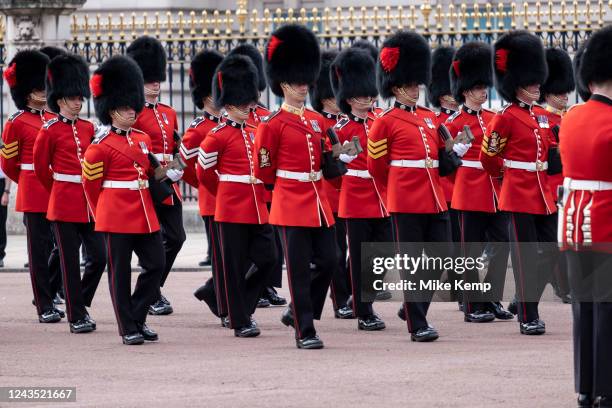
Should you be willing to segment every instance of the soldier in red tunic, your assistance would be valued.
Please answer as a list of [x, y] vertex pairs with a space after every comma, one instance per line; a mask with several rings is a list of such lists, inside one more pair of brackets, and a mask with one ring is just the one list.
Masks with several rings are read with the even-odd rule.
[[[542, 85], [540, 102], [545, 104], [545, 108], [534, 107], [534, 111], [538, 116], [546, 115], [553, 139], [552, 144], [559, 145], [558, 137], [561, 120], [569, 105], [569, 94], [574, 91], [575, 87], [574, 75], [571, 58], [564, 50], [557, 48], [547, 48], [546, 53], [548, 75], [546, 82]], [[557, 296], [561, 298], [564, 303], [570, 303], [566, 266], [564, 262], [565, 258], [561, 258], [551, 274], [551, 283]], [[550, 188], [556, 202], [557, 199], [557, 191], [563, 182], [563, 173], [548, 176]]]
[[[349, 319], [354, 317], [352, 308], [347, 305], [350, 293], [350, 280], [347, 262], [347, 241], [344, 223], [338, 220], [338, 210], [341, 182], [341, 178], [323, 180], [323, 185], [336, 221], [335, 225], [338, 257], [338, 267], [333, 274], [330, 293], [334, 310], [334, 317], [342, 319]], [[335, 50], [326, 50], [321, 53], [321, 69], [316, 83], [310, 87], [310, 96], [311, 104], [315, 110], [323, 115], [323, 131], [326, 132], [329, 128], [333, 128], [340, 119], [344, 116], [337, 105], [330, 80], [330, 65], [339, 53]], [[327, 140], [327, 148], [331, 146]]]
[[[132, 128], [138, 113], [144, 108], [143, 80], [141, 72], [132, 60], [123, 56], [114, 56], [105, 61], [94, 73], [90, 82], [96, 115], [105, 127], [86, 151], [83, 164], [83, 180], [88, 200], [95, 209], [95, 230], [104, 233], [108, 254], [108, 270], [110, 291], [120, 335], [124, 344], [131, 345], [158, 340], [158, 334], [147, 327], [145, 323], [149, 307], [158, 294], [159, 284], [165, 263], [165, 255], [159, 223], [149, 188], [149, 178], [154, 174], [149, 155], [152, 149], [151, 139], [147, 134]], [[131, 267], [132, 251], [138, 256], [142, 269], [133, 292], [131, 288]]]
[[[87, 201], [82, 181], [82, 165], [85, 151], [94, 138], [94, 127], [92, 123], [78, 117], [82, 107], [83, 99], [90, 97], [89, 82], [89, 67], [80, 56], [65, 54], [56, 57], [49, 63], [46, 82], [47, 104], [52, 111], [58, 114], [57, 118], [49, 120], [39, 132], [34, 145], [34, 172], [42, 184], [51, 194], [46, 218], [51, 221], [59, 254], [65, 292], [66, 308], [71, 332], [76, 333], [95, 331], [96, 325], [87, 312], [86, 307], [91, 305], [97, 287], [106, 265], [106, 252], [103, 236], [94, 231], [95, 214], [92, 204]], [[82, 241], [88, 257], [82, 279], [80, 274], [79, 249]]]
[[[297, 348], [320, 349], [323, 345], [314, 328], [313, 320], [320, 319], [334, 269], [338, 263], [335, 248], [336, 244], [333, 213], [322, 185], [323, 118], [319, 113], [305, 108], [304, 103], [307, 97], [309, 85], [315, 81], [320, 69], [320, 54], [318, 42], [313, 33], [303, 26], [290, 24], [280, 27], [271, 36], [265, 47], [265, 59], [268, 82], [274, 94], [285, 99], [281, 109], [268, 117], [258, 128], [255, 142], [256, 150], [256, 161], [255, 176], [274, 189], [270, 215], [270, 223], [281, 227], [292, 302], [290, 307], [283, 314], [282, 320], [285, 325], [294, 325]], [[316, 271], [311, 271], [310, 262], [317, 266]]]
[[[155, 38], [144, 36], [133, 41], [126, 50], [128, 56], [135, 60], [142, 71], [144, 80], [145, 107], [139, 115], [133, 127], [142, 131], [149, 135], [153, 145], [152, 152], [164, 167], [172, 161], [175, 155], [179, 153], [180, 139], [177, 132], [178, 128], [177, 112], [171, 107], [158, 102], [160, 91], [160, 84], [166, 80], [166, 52], [160, 42]], [[168, 171], [168, 177], [174, 182], [173, 187], [174, 193], [162, 202], [156, 202], [155, 207], [158, 218], [160, 222], [164, 243], [166, 263], [160, 284], [163, 287], [176, 258], [186, 238], [182, 215], [182, 200], [179, 187], [176, 183], [183, 175], [183, 171], [172, 169]], [[160, 290], [158, 298], [151, 305], [149, 312], [154, 315], [165, 315], [173, 313], [173, 309], [166, 297], [162, 295]]]
[[[462, 164], [456, 172], [451, 207], [458, 211], [460, 231], [460, 242], [465, 243], [463, 256], [474, 258], [479, 257], [483, 251], [482, 243], [489, 242], [496, 243], [489, 247], [492, 252], [485, 281], [491, 284], [495, 294], [485, 299], [472, 291], [466, 291], [463, 304], [464, 318], [465, 322], [489, 322], [496, 318], [504, 320], [512, 319], [513, 315], [505, 310], [500, 303], [502, 296], [509, 256], [508, 241], [508, 215], [499, 211], [498, 207], [501, 179], [489, 175], [484, 169], [479, 160], [482, 141], [488, 125], [495, 113], [482, 107], [487, 100], [488, 89], [493, 83], [491, 64], [492, 53], [489, 45], [478, 42], [469, 42], [459, 48], [453, 59], [450, 73], [451, 87], [455, 100], [462, 104], [461, 109], [447, 120], [446, 125], [453, 137], [464, 131], [464, 127], [468, 126], [474, 138], [469, 149], [462, 157]], [[477, 269], [467, 270], [464, 276], [465, 281], [478, 282]]]
[[[377, 66], [378, 72], [378, 90], [384, 99], [395, 97], [395, 105], [384, 114], [375, 120], [368, 137], [368, 171], [378, 186], [387, 187], [387, 210], [392, 216], [394, 239], [397, 243], [409, 243], [406, 255], [419, 258], [424, 250], [424, 242], [448, 242], [450, 238], [450, 222], [443, 191], [439, 177], [456, 169], [452, 165], [447, 167], [449, 157], [444, 148], [444, 143], [437, 132], [435, 112], [417, 105], [420, 84], [428, 84], [430, 79], [431, 53], [427, 41], [414, 31], [400, 31], [386, 40], [381, 50]], [[407, 320], [407, 326], [413, 341], [433, 341], [439, 337], [438, 333], [428, 322], [426, 317], [433, 292], [429, 291], [419, 294], [419, 301], [406, 301], [403, 308], [398, 314]], [[428, 254], [443, 256], [439, 248], [427, 245]], [[407, 296], [405, 300], [413, 300], [416, 298]]]
[[208, 240], [208, 249], [212, 272], [212, 277], [194, 292], [194, 296], [207, 304], [214, 315], [221, 318], [227, 316], [227, 309], [224, 299], [221, 295], [224, 291], [221, 272], [221, 257], [218, 236], [217, 227], [214, 221], [215, 205], [216, 198], [211, 192], [198, 182], [196, 172], [196, 163], [200, 145], [210, 131], [221, 123], [221, 109], [216, 107], [212, 99], [212, 80], [216, 69], [223, 59], [223, 55], [214, 50], [203, 50], [194, 56], [191, 62], [189, 74], [191, 95], [194, 105], [203, 111], [202, 115], [195, 118], [185, 133], [179, 150], [182, 158], [188, 164], [184, 170], [183, 180], [192, 186], [198, 188], [198, 202], [200, 214], [204, 222]]
[[507, 32], [495, 42], [494, 67], [497, 90], [509, 103], [491, 119], [482, 142], [480, 160], [485, 170], [493, 177], [504, 176], [499, 199], [499, 209], [510, 213], [510, 234], [512, 261], [518, 300], [518, 315], [521, 334], [536, 335], [545, 333], [545, 323], [539, 318], [538, 303], [554, 259], [558, 253], [550, 243], [556, 240], [556, 209], [554, 199], [548, 183], [548, 150], [552, 145], [549, 125], [545, 116], [537, 116], [533, 110], [534, 104], [539, 98], [541, 84], [546, 80], [547, 70], [544, 50], [540, 39], [526, 31]]
[[[257, 48], [250, 44], [241, 44], [231, 50], [227, 55], [242, 55], [247, 56], [256, 67], [258, 76], [257, 85], [259, 95], [257, 103], [251, 109], [247, 123], [256, 129], [261, 123], [263, 119], [271, 113], [264, 104], [260, 101], [261, 93], [264, 92], [267, 86], [263, 65], [263, 59], [261, 54]], [[282, 288], [282, 262], [278, 262], [274, 264], [274, 270], [268, 275], [270, 280], [267, 284], [258, 303], [258, 307], [278, 306], [287, 305], [286, 299], [278, 294], [275, 288]], [[278, 253], [282, 255], [282, 245], [280, 233], [278, 229], [273, 227], [275, 232], [275, 240]], [[264, 197], [269, 211], [272, 195], [271, 191], [264, 189]], [[254, 270], [248, 276], [253, 276]]]
[[51, 323], [60, 321], [63, 312], [55, 308], [53, 301], [57, 288], [52, 285], [48, 262], [51, 246], [52, 248], [50, 225], [46, 217], [49, 200], [49, 193], [40, 182], [34, 172], [33, 149], [36, 138], [42, 125], [56, 115], [44, 111], [46, 102], [45, 89], [46, 66], [50, 59], [40, 51], [26, 50], [17, 53], [9, 63], [4, 72], [4, 77], [9, 87], [13, 101], [19, 110], [9, 117], [2, 135], [4, 145], [1, 151], [2, 158], [1, 163], [3, 171], [8, 178], [19, 185], [16, 200], [16, 212], [23, 212], [28, 243], [28, 263], [37, 314], [41, 323]]
[[[224, 108], [228, 115], [226, 121], [210, 131], [200, 146], [197, 171], [199, 182], [216, 195], [215, 220], [218, 226], [225, 288], [224, 294], [228, 307], [229, 326], [237, 337], [255, 337], [261, 333], [252, 317], [263, 289], [278, 258], [273, 228], [268, 222], [268, 211], [265, 204], [263, 183], [255, 177], [254, 170], [255, 160], [254, 141], [256, 129], [245, 123], [259, 96], [257, 85], [257, 70], [249, 58], [241, 55], [226, 56], [217, 69], [213, 81], [213, 98], [216, 105]], [[246, 276], [252, 263], [257, 271], [247, 280]]]
[[[427, 90], [427, 97], [430, 104], [437, 109], [436, 114], [437, 119], [436, 126], [445, 123], [447, 119], [456, 113], [459, 108], [458, 102], [452, 94], [449, 73], [455, 50], [453, 47], [442, 46], [435, 49], [432, 53], [432, 78]], [[452, 173], [448, 175], [440, 178], [451, 221], [451, 238], [453, 242], [460, 242], [459, 212], [450, 206], [452, 198], [456, 173]], [[452, 290], [450, 296], [458, 301], [460, 309], [462, 308], [462, 293]], [[453, 282], [458, 280], [461, 277], [453, 271], [447, 271], [448, 281]], [[460, 255], [456, 253], [454, 255]]]
[[587, 86], [592, 95], [586, 103], [572, 107], [563, 117], [560, 132], [560, 151], [563, 164], [564, 181], [560, 209], [560, 229], [559, 240], [567, 250], [569, 277], [573, 300], [574, 334], [574, 357], [575, 389], [578, 394], [578, 407], [612, 407], [612, 303], [611, 289], [612, 253], [612, 168], [609, 163], [612, 152], [612, 57], [612, 27], [608, 26], [593, 34], [588, 41], [578, 67], [578, 89]]
[[[340, 194], [339, 211], [340, 223], [344, 223], [348, 239], [353, 312], [358, 319], [358, 329], [370, 331], [383, 330], [386, 324], [373, 312], [372, 301], [362, 300], [362, 282], [369, 283], [374, 278], [362, 275], [367, 272], [361, 269], [362, 254], [362, 243], [371, 242], [390, 242], [392, 238], [389, 214], [386, 209], [386, 195], [385, 186], [379, 185], [372, 178], [367, 169], [367, 151], [354, 156], [341, 154], [339, 159], [346, 163], [348, 171], [343, 178], [343, 186]], [[335, 127], [340, 143], [349, 143], [355, 137], [359, 138], [361, 145], [367, 145], [369, 130], [373, 123], [368, 114], [378, 94], [375, 76], [375, 61], [367, 51], [356, 47], [352, 47], [341, 52], [333, 62], [330, 69], [333, 89], [336, 96], [336, 103], [347, 117], [341, 119]]]

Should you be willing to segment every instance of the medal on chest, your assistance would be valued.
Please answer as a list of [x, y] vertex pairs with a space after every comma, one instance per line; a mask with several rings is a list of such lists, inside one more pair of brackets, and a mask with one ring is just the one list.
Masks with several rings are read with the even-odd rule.
[[547, 129], [550, 127], [548, 120], [548, 117], [545, 115], [538, 115], [537, 117], [537, 121], [540, 128]]
[[162, 112], [162, 117], [165, 124], [168, 125], [169, 123], [167, 116], [165, 112]]
[[433, 122], [431, 118], [424, 118], [424, 120], [429, 129], [435, 129], [434, 123]]
[[314, 131], [319, 133], [322, 132], [318, 122], [318, 120], [310, 120], [311, 125]]

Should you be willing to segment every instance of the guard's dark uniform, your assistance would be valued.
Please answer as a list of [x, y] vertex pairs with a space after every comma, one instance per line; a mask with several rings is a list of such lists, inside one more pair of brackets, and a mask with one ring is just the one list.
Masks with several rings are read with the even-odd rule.
[[[145, 324], [149, 305], [156, 299], [165, 262], [165, 254], [158, 220], [148, 184], [153, 170], [147, 154], [151, 152], [152, 144], [148, 135], [135, 129], [122, 130], [111, 126], [90, 145], [85, 153], [83, 168], [83, 180], [88, 200], [95, 207], [96, 231], [104, 233], [108, 254], [109, 287], [120, 334], [125, 344], [140, 344], [144, 340], [156, 340], [157, 334], [151, 334]], [[143, 80], [137, 66], [128, 57], [116, 56], [104, 62], [92, 75], [92, 92], [97, 116], [104, 125], [110, 122], [110, 111], [127, 106], [138, 112], [144, 107]], [[133, 294], [131, 290], [131, 267], [132, 251], [138, 256], [143, 270], [139, 276]]]
[[[543, 83], [546, 75], [546, 65], [543, 48], [539, 39], [526, 31], [515, 31], [504, 35], [495, 44], [496, 62], [495, 66], [496, 86], [505, 99], [512, 101], [491, 119], [481, 146], [480, 160], [485, 170], [493, 177], [504, 177], [499, 199], [499, 209], [510, 213], [510, 233], [512, 261], [517, 289], [520, 329], [522, 334], [541, 334], [545, 332], [544, 322], [539, 319], [538, 302], [551, 267], [551, 262], [556, 255], [553, 245], [543, 244], [539, 255], [537, 245], [520, 245], [519, 243], [539, 242], [548, 243], [556, 240], [556, 207], [548, 182], [548, 150], [551, 146], [550, 128], [546, 116], [536, 116], [531, 106], [516, 100], [517, 87]], [[539, 258], [542, 262], [538, 265], [533, 261]]]
[[[132, 128], [141, 130], [150, 136], [152, 144], [152, 152], [164, 167], [178, 153], [179, 147], [174, 135], [178, 128], [178, 124], [176, 112], [172, 107], [161, 103], [151, 103], [146, 102], [145, 107], [139, 115]], [[157, 216], [160, 221], [164, 243], [166, 263], [160, 285], [163, 287], [176, 258], [186, 238], [186, 234], [183, 226], [182, 209], [182, 201], [178, 184], [173, 183], [174, 193], [162, 203], [155, 203]], [[142, 70], [145, 84], [153, 82], [163, 82], [166, 78], [166, 61], [165, 50], [159, 41], [151, 37], [143, 36], [134, 41], [127, 49], [127, 55], [132, 57]], [[168, 314], [173, 312], [169, 302], [161, 297], [151, 311], [155, 314]], [[165, 304], [159, 306], [160, 301]]]
[[[591, 406], [596, 397], [601, 397], [600, 406], [612, 407], [612, 324], [612, 304], [610, 272], [612, 268], [612, 223], [610, 219], [612, 212], [612, 168], [609, 161], [612, 150], [612, 98], [594, 92], [590, 100], [569, 110], [563, 118], [560, 133], [560, 150], [565, 178], [564, 183], [564, 196], [560, 207], [559, 240], [567, 251], [570, 282], [573, 297], [575, 389], [579, 394], [579, 406]], [[582, 59], [578, 83], [593, 84], [612, 80], [612, 61], [609, 57], [609, 46], [612, 39], [612, 28], [607, 27], [594, 34], [590, 39]]]
[[52, 245], [50, 227], [46, 215], [50, 195], [34, 174], [33, 152], [34, 144], [39, 131], [43, 124], [56, 116], [46, 111], [28, 108], [28, 98], [33, 90], [44, 90], [46, 66], [49, 61], [47, 56], [37, 51], [30, 50], [17, 53], [4, 72], [4, 77], [11, 91], [11, 95], [19, 111], [13, 114], [6, 123], [2, 137], [4, 145], [1, 151], [2, 158], [1, 163], [3, 171], [8, 178], [19, 185], [16, 198], [16, 211], [24, 213], [28, 245], [29, 269], [37, 313], [41, 322], [55, 322], [60, 320], [60, 315], [54, 309], [53, 300], [56, 288], [52, 288], [48, 260]]

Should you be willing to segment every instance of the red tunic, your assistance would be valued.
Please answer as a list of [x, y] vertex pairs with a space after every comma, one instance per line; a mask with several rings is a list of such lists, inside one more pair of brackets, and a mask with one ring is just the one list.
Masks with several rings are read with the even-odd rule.
[[[550, 130], [546, 116], [537, 116], [528, 105], [511, 103], [494, 116], [489, 125], [481, 147], [480, 160], [484, 168], [494, 177], [504, 176], [500, 195], [499, 210], [535, 214], [550, 214], [556, 212], [555, 203], [548, 182], [548, 176], [544, 168], [548, 158], [548, 149], [551, 143]], [[528, 163], [534, 167], [533, 171], [517, 168], [508, 168], [506, 160], [517, 162]]]
[[[365, 150], [346, 166], [350, 173], [343, 176], [338, 215], [343, 218], [380, 218], [389, 216], [386, 207], [386, 191], [385, 186], [377, 184], [373, 178], [368, 175], [367, 155]], [[369, 129], [373, 122], [369, 119], [362, 119], [350, 114], [348, 118], [344, 118], [339, 121], [335, 128], [341, 143], [352, 140], [354, 136], [358, 136], [363, 147], [367, 145]]]
[[[438, 151], [444, 145], [436, 130], [436, 117], [434, 112], [424, 107], [411, 108], [396, 102], [395, 106], [375, 120], [368, 137], [368, 170], [378, 185], [387, 187], [387, 210], [391, 213], [413, 213], [422, 214], [442, 212], [448, 210], [440, 180], [439, 169], [431, 164], [438, 159]], [[392, 165], [391, 160], [421, 160], [428, 164], [423, 167], [397, 167]]]
[[[468, 211], [475, 211], [493, 213], [497, 211], [497, 204], [501, 190], [501, 179], [497, 177], [491, 177], [482, 167], [479, 158], [484, 134], [486, 133], [487, 125], [496, 113], [484, 109], [477, 111], [464, 107], [448, 119], [446, 124], [452, 136], [456, 137], [459, 132], [463, 131], [464, 127], [468, 125], [474, 136], [471, 147], [462, 158], [464, 165], [458, 168], [456, 172], [454, 187], [452, 198], [451, 207], [457, 210]], [[480, 168], [468, 167], [471, 165], [480, 165]]]
[[[249, 117], [246, 122], [252, 127], [257, 128], [264, 118], [271, 114], [271, 113], [264, 105], [258, 104], [253, 111], [252, 109]], [[272, 199], [272, 192], [264, 188], [264, 198], [267, 203], [271, 203]]]
[[[456, 172], [454, 172], [444, 177], [441, 177], [440, 179], [444, 193], [445, 199], [448, 204], [452, 201], [452, 195], [453, 195]], [[436, 126], [445, 123], [448, 119], [451, 116], [456, 112], [449, 109], [442, 109], [438, 112], [436, 112], [437, 122]]]
[[210, 130], [211, 130], [219, 124], [220, 118], [209, 113], [205, 112], [203, 116], [197, 117], [191, 124], [185, 133], [179, 151], [183, 159], [188, 165], [184, 170], [183, 180], [193, 187], [197, 187], [198, 191], [198, 199], [199, 211], [201, 216], [213, 216], [215, 213], [215, 196], [207, 189], [203, 186], [199, 185], [196, 174], [196, 165], [198, 152], [200, 145]]
[[[152, 169], [148, 158], [143, 150], [150, 150], [152, 146], [148, 135], [140, 131], [132, 129], [127, 136], [124, 131], [120, 131], [112, 128], [103, 136], [96, 139], [86, 150], [83, 165], [83, 181], [88, 199], [94, 206], [96, 221], [95, 230], [99, 231], [117, 233], [151, 233], [160, 230], [152, 198], [146, 184]], [[137, 186], [130, 188], [113, 188], [103, 185], [107, 182], [112, 183], [116, 181], [133, 183]]]
[[[145, 103], [145, 107], [138, 116], [136, 121], [132, 127], [142, 131], [150, 136], [153, 147], [151, 151], [155, 154], [162, 165], [164, 165], [173, 159], [174, 154], [178, 147], [174, 138], [174, 132], [178, 130], [178, 124], [176, 111], [170, 106], [160, 103]], [[180, 189], [178, 183], [174, 183], [173, 186], [176, 196], [181, 199]], [[162, 204], [171, 205], [175, 202], [173, 196], [169, 196]]]
[[35, 175], [33, 153], [35, 141], [44, 122], [52, 119], [56, 116], [49, 112], [31, 109], [27, 111], [19, 111], [12, 115], [6, 123], [2, 137], [4, 145], [1, 151], [2, 158], [1, 163], [2, 169], [8, 178], [18, 184], [16, 200], [16, 211], [25, 212], [46, 213], [49, 202], [49, 193]]
[[[215, 222], [224, 222], [252, 224], [264, 224], [268, 222], [268, 212], [264, 198], [264, 185], [254, 177], [254, 141], [256, 129], [246, 124], [242, 125], [227, 119], [226, 121], [210, 131], [200, 146], [197, 168], [197, 174], [200, 184], [216, 196]], [[228, 176], [232, 177], [239, 176], [239, 180], [227, 180]]]
[[92, 123], [81, 119], [71, 120], [59, 115], [58, 118], [48, 121], [39, 132], [34, 147], [34, 163], [36, 175], [45, 188], [50, 192], [50, 196], [47, 214], [47, 218], [52, 221], [59, 221], [85, 223], [95, 221], [93, 207], [87, 200], [81, 177], [82, 171], [82, 162], [85, 151], [91, 143], [94, 135], [94, 127]]
[[[542, 108], [538, 107], [534, 107], [534, 112], [538, 115], [546, 115], [548, 118], [549, 125], [551, 129], [556, 125], [560, 125], [562, 117], [559, 113], [556, 113], [546, 108]], [[548, 180], [551, 192], [553, 195], [555, 202], [558, 198], [558, 186], [563, 185], [563, 175], [561, 172], [560, 174], [548, 175]], [[551, 131], [551, 136], [552, 138], [551, 143], [554, 145], [558, 144]]]
[[[323, 179], [323, 186], [327, 196], [330, 205], [334, 214], [337, 214], [339, 210], [339, 205], [341, 182], [341, 177], [331, 180]], [[343, 116], [341, 113], [336, 115], [326, 112], [322, 112], [323, 118], [323, 130], [327, 148], [332, 148], [325, 132], [330, 128], [335, 126], [338, 121]]]
[[[323, 132], [323, 116], [306, 108], [301, 116], [281, 109], [264, 120], [258, 128], [255, 141], [256, 155], [255, 175], [266, 184], [275, 184], [270, 215], [270, 223], [275, 225], [308, 227], [331, 226], [335, 221], [320, 178]], [[282, 173], [288, 171], [312, 176], [308, 182], [277, 176], [277, 170]]]
[[[610, 163], [612, 152], [612, 100], [595, 93], [588, 102], [573, 107], [564, 115], [560, 129], [560, 151], [563, 164], [563, 173], [566, 178], [577, 180], [604, 181], [612, 184], [612, 167]], [[567, 245], [578, 244], [593, 244], [593, 249], [609, 252], [612, 239], [612, 190], [593, 191], [577, 189], [569, 192], [561, 217], [560, 241]], [[597, 247], [597, 243], [604, 243], [608, 246]]]

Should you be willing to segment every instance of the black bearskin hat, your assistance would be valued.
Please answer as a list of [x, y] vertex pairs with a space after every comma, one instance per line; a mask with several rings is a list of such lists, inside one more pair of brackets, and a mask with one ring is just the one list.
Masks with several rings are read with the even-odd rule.
[[547, 68], [544, 50], [541, 39], [525, 30], [514, 30], [503, 35], [495, 42], [493, 60], [495, 76], [496, 88], [503, 98], [508, 101], [513, 101], [517, 98], [515, 96], [517, 88], [535, 84], [543, 84], [547, 76]]
[[548, 48], [546, 51], [546, 58], [548, 69], [548, 76], [541, 88], [541, 101], [543, 101], [546, 95], [557, 95], [570, 93], [574, 90], [575, 86], [574, 76], [571, 58], [566, 51], [558, 48]]
[[47, 67], [46, 88], [47, 104], [50, 110], [56, 113], [60, 110], [57, 102], [60, 98], [79, 96], [83, 98], [90, 98], [89, 79], [89, 67], [83, 58], [77, 55], [66, 53], [53, 58]]
[[336, 102], [341, 111], [347, 114], [351, 112], [351, 106], [347, 103], [347, 99], [358, 97], [375, 97], [378, 95], [375, 76], [373, 74], [375, 71], [375, 63], [368, 51], [360, 48], [348, 48], [340, 52], [330, 67], [331, 82], [336, 98]]
[[316, 36], [309, 29], [301, 25], [291, 24], [282, 26], [273, 32], [265, 47], [265, 67], [267, 79], [273, 93], [278, 96], [283, 96], [281, 83], [312, 85], [316, 80], [320, 70], [320, 51]]
[[189, 84], [193, 103], [200, 109], [204, 108], [203, 100], [212, 94], [212, 80], [215, 72], [218, 66], [224, 58], [222, 54], [215, 50], [207, 49], [196, 54], [191, 61], [189, 72]]
[[577, 50], [573, 60], [574, 80], [575, 78], [576, 88], [577, 92], [582, 100], [586, 102], [589, 100], [592, 94], [588, 86], [583, 83], [580, 75], [582, 59], [588, 40], [586, 42], [582, 43]]
[[378, 48], [375, 45], [368, 41], [363, 39], [354, 42], [351, 47], [356, 48], [358, 48], [366, 50], [370, 54], [376, 64], [377, 59], [378, 61], [379, 52]]
[[314, 110], [321, 112], [323, 111], [323, 105], [322, 101], [326, 99], [334, 98], [334, 90], [333, 92], [330, 76], [330, 66], [338, 54], [338, 51], [334, 50], [324, 50], [321, 54], [320, 72], [316, 83], [311, 86], [309, 91], [311, 104]]
[[458, 103], [464, 103], [465, 99], [463, 92], [471, 89], [477, 86], [483, 86], [490, 87], [493, 83], [493, 76], [491, 64], [492, 53], [491, 48], [488, 44], [481, 42], [468, 42], [460, 47], [455, 54], [450, 71], [451, 87], [452, 95]]
[[592, 34], [586, 44], [582, 59], [580, 71], [580, 77], [583, 84], [588, 88], [589, 84], [606, 82], [612, 80], [612, 26], [608, 25]]
[[212, 94], [215, 105], [219, 108], [228, 105], [239, 106], [257, 102], [259, 98], [257, 69], [248, 56], [240, 55], [228, 55], [218, 66], [212, 81]]
[[380, 51], [377, 66], [378, 89], [382, 97], [387, 99], [393, 96], [392, 88], [396, 86], [403, 86], [413, 84], [429, 84], [431, 75], [431, 50], [425, 38], [419, 34], [413, 31], [399, 31], [385, 40]]
[[111, 120], [110, 111], [123, 107], [130, 107], [134, 109], [137, 114], [142, 111], [144, 104], [144, 85], [142, 73], [137, 64], [130, 58], [118, 55], [110, 58], [103, 62], [93, 74], [90, 81], [91, 95], [92, 93], [96, 115], [102, 124], [107, 125], [111, 124]]
[[449, 74], [449, 70], [452, 62], [455, 49], [451, 47], [437, 47], [432, 53], [432, 68], [431, 80], [427, 89], [427, 96], [430, 103], [434, 106], [440, 108], [440, 98], [446, 95], [451, 95], [451, 90]]
[[228, 54], [228, 56], [233, 55], [243, 55], [248, 57], [257, 69], [258, 79], [258, 89], [261, 93], [265, 90], [267, 85], [263, 67], [263, 59], [261, 54], [257, 48], [251, 44], [241, 44], [231, 50]]
[[35, 90], [45, 91], [45, 85], [46, 67], [49, 62], [49, 57], [40, 51], [32, 50], [19, 51], [12, 59], [4, 71], [4, 78], [9, 86], [12, 98], [17, 108], [23, 110], [27, 108], [27, 97]]
[[61, 48], [53, 46], [45, 46], [41, 48], [38, 50], [48, 56], [50, 60], [53, 60], [56, 56], [69, 54], [69, 51], [63, 48]]
[[141, 36], [132, 42], [127, 48], [126, 53], [129, 57], [133, 58], [142, 71], [144, 83], [159, 82], [164, 82], [166, 79], [166, 53], [163, 46], [160, 41], [152, 37], [146, 36]]

